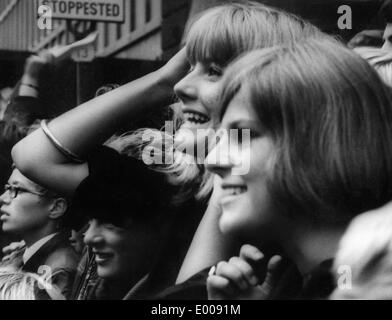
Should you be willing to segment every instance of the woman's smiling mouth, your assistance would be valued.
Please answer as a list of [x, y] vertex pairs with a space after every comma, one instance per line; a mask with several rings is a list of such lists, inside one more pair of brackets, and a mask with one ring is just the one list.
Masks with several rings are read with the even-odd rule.
[[94, 253], [95, 255], [95, 259], [96, 263], [100, 264], [103, 263], [107, 262], [109, 260], [113, 257], [113, 254], [111, 253], [107, 253], [95, 251]]
[[183, 113], [184, 115], [185, 121], [195, 125], [198, 125], [203, 124], [211, 120], [210, 119], [210, 118], [204, 114], [196, 111], [184, 111]]
[[241, 195], [247, 191], [247, 186], [242, 184], [234, 184], [222, 183], [221, 187], [222, 189], [221, 204], [223, 204], [232, 200], [233, 200], [240, 195]]

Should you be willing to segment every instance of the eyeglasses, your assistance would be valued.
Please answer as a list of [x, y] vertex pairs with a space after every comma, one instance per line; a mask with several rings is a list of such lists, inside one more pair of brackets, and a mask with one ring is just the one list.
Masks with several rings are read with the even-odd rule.
[[18, 196], [19, 192], [22, 192], [29, 193], [41, 196], [46, 196], [46, 194], [30, 190], [22, 187], [6, 184], [4, 187], [4, 191], [8, 193], [11, 198], [14, 199]]

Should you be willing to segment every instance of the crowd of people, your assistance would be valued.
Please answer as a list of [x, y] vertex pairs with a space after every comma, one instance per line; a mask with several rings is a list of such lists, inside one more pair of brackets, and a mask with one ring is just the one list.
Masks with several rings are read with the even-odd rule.
[[[3, 249], [4, 256], [0, 266], [0, 299], [54, 299], [87, 300], [112, 299], [255, 299], [391, 299], [392, 207], [392, 75], [389, 33], [392, 27], [387, 19], [383, 47], [369, 47], [357, 39], [348, 45], [297, 16], [256, 2], [232, 2], [204, 10], [188, 24], [182, 49], [160, 69], [122, 86], [110, 84], [99, 89], [95, 98], [53, 118], [42, 101], [41, 82], [60, 58], [49, 50], [26, 60], [24, 75], [12, 93], [0, 124], [1, 176], [7, 175], [0, 201], [2, 233], [12, 237], [13, 242]], [[124, 133], [120, 130], [146, 114], [167, 112], [170, 106], [170, 118], [160, 129], [141, 127]], [[65, 47], [62, 55], [70, 55]]]

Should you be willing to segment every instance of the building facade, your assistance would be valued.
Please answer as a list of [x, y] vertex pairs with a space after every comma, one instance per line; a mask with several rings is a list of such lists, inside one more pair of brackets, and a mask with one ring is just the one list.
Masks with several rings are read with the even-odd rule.
[[[216, 3], [228, 1], [219, 0], [28, 0], [0, 0], [0, 69], [3, 75], [0, 79], [0, 88], [14, 85], [23, 71], [23, 60], [30, 54], [58, 45], [68, 44], [93, 31], [98, 31], [98, 37], [94, 50], [96, 59], [89, 63], [83, 63], [85, 57], [81, 53], [77, 64], [71, 62], [64, 71], [74, 74], [73, 86], [79, 91], [76, 103], [90, 98], [97, 86], [109, 82], [123, 83], [154, 69], [171, 56], [178, 49], [188, 16]], [[298, 14], [310, 20], [324, 30], [341, 36], [347, 40], [355, 33], [366, 27], [378, 10], [383, 0], [258, 0], [261, 2], [279, 7]], [[82, 3], [87, 5], [105, 3], [121, 3], [123, 11], [123, 16], [120, 22], [94, 20], [68, 19], [52, 19], [51, 29], [41, 29], [38, 23], [40, 16], [38, 10], [39, 5], [47, 2], [55, 3], [59, 8], [66, 5]], [[349, 5], [353, 8], [353, 30], [338, 30], [336, 22], [338, 18], [337, 8], [342, 4]]]

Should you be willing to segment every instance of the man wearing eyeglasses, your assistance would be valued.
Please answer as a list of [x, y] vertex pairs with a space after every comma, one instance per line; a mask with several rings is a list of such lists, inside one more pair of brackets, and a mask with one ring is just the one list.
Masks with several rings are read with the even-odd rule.
[[72, 288], [72, 284], [79, 258], [69, 241], [70, 233], [63, 228], [63, 221], [67, 208], [67, 200], [49, 191], [38, 185], [21, 174], [19, 170], [14, 169], [4, 189], [4, 193], [0, 197], [0, 219], [2, 223], [2, 230], [7, 233], [18, 235], [25, 242], [26, 246], [23, 250], [22, 263], [22, 270], [42, 274], [53, 283], [61, 292], [66, 298], [70, 295]]

